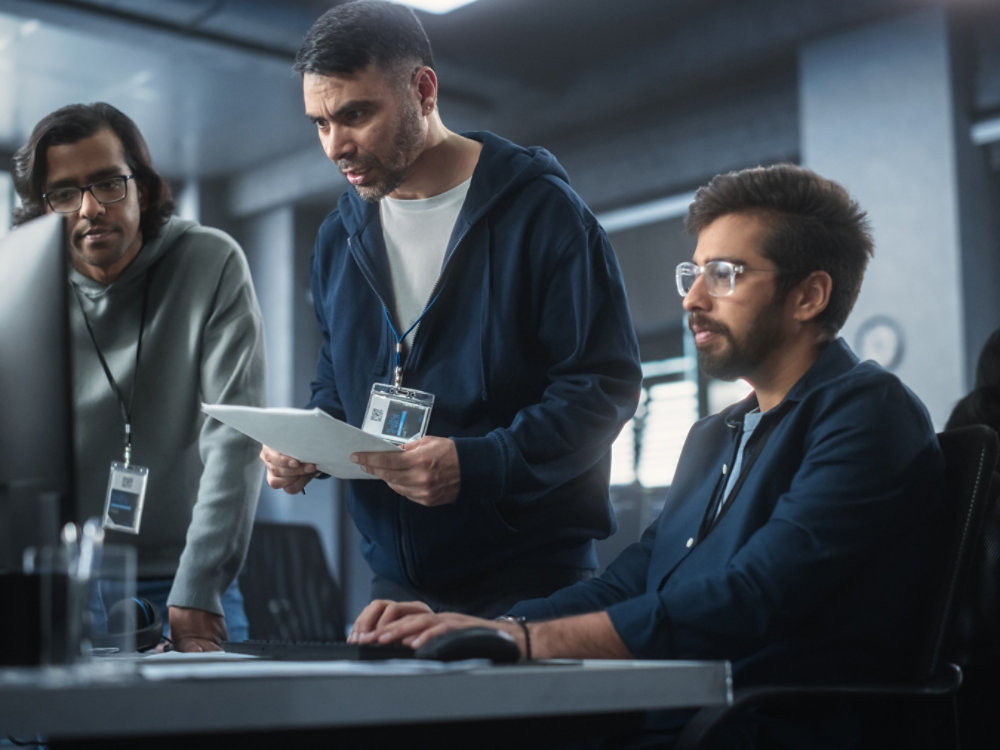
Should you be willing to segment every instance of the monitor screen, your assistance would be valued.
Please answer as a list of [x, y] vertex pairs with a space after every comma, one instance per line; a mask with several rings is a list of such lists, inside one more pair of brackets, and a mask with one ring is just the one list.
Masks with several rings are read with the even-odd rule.
[[0, 571], [20, 569], [22, 552], [26, 546], [56, 543], [61, 522], [73, 517], [73, 446], [71, 358], [69, 344], [67, 255], [65, 247], [63, 218], [54, 214], [41, 217], [18, 227], [0, 240]]

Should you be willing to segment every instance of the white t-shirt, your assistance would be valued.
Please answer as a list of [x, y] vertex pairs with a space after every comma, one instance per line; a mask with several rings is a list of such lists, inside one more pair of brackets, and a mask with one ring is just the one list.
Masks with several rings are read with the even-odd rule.
[[[471, 182], [471, 177], [459, 185], [439, 195], [430, 198], [404, 200], [385, 197], [379, 203], [380, 216], [388, 257], [395, 300], [395, 319], [401, 327], [396, 334], [401, 335], [414, 324], [429, 303], [434, 286], [439, 276], [449, 240]], [[406, 337], [407, 345], [412, 343], [412, 330]]]

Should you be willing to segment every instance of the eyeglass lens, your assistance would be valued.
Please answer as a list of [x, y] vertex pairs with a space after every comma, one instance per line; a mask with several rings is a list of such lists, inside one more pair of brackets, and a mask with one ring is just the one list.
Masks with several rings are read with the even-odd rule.
[[45, 197], [51, 208], [58, 212], [73, 212], [81, 208], [84, 191], [90, 191], [96, 200], [103, 205], [120, 201], [126, 197], [128, 177], [123, 176], [110, 178], [82, 187], [68, 187], [58, 188], [47, 193]]
[[692, 263], [682, 263], [678, 265], [676, 272], [676, 279], [679, 294], [683, 297], [690, 291], [699, 275], [703, 275], [708, 293], [712, 296], [727, 296], [734, 290], [735, 266], [727, 261], [711, 261], [704, 266], [698, 266]]

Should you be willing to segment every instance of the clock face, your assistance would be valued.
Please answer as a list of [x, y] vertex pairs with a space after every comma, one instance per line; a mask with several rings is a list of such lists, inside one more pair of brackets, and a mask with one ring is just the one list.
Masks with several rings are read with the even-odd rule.
[[903, 359], [903, 336], [902, 329], [899, 323], [889, 316], [877, 315], [865, 321], [859, 329], [856, 336], [856, 349], [860, 358], [865, 360], [870, 359], [877, 362], [888, 370], [895, 370]]

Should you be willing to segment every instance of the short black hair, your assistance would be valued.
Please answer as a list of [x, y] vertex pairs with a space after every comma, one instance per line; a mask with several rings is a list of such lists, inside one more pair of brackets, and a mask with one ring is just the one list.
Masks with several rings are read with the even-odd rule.
[[433, 56], [429, 39], [421, 23], [412, 9], [396, 3], [377, 0], [357, 0], [336, 5], [324, 13], [312, 26], [298, 50], [294, 64], [294, 72], [322, 75], [349, 74], [365, 69], [372, 62], [386, 70], [392, 70], [404, 63], [415, 63], [433, 68]]
[[112, 105], [102, 102], [87, 104], [71, 104], [52, 112], [37, 123], [26, 144], [16, 151], [12, 160], [12, 179], [22, 204], [13, 211], [13, 224], [17, 226], [47, 212], [43, 194], [48, 174], [47, 151], [50, 146], [72, 144], [89, 137], [104, 129], [112, 130], [122, 144], [126, 161], [135, 178], [135, 182], [142, 188], [147, 204], [141, 215], [140, 228], [144, 242], [155, 238], [174, 211], [175, 204], [169, 186], [154, 169], [148, 147], [139, 129], [131, 119]]
[[874, 250], [870, 224], [866, 214], [842, 186], [793, 163], [749, 168], [718, 175], [697, 191], [688, 212], [686, 225], [689, 232], [696, 234], [723, 215], [745, 212], [759, 215], [770, 227], [761, 252], [779, 268], [775, 298], [782, 301], [794, 286], [812, 272], [821, 270], [828, 273], [833, 281], [830, 302], [816, 319], [821, 330], [829, 337], [834, 336], [844, 324], [858, 296], [865, 270]]

